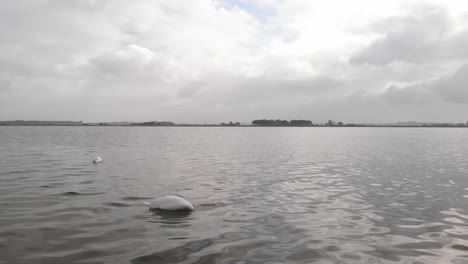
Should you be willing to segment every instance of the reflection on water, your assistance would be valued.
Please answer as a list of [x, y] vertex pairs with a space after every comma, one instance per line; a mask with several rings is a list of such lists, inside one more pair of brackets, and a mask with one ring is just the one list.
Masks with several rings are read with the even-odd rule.
[[[465, 129], [319, 128], [205, 128], [69, 127], [2, 127], [0, 151], [0, 263], [312, 263], [468, 263], [468, 159], [468, 134]], [[168, 194], [183, 195], [197, 207], [193, 212], [150, 211], [142, 202]], [[100, 155], [106, 161], [94, 166], [90, 158]]]
[[158, 216], [162, 219], [168, 220], [169, 223], [171, 219], [172, 220], [176, 220], [179, 219], [183, 220], [184, 219], [188, 219], [192, 212], [193, 211], [185, 210], [178, 211], [158, 210], [151, 210], [151, 213], [152, 211], [154, 215]]

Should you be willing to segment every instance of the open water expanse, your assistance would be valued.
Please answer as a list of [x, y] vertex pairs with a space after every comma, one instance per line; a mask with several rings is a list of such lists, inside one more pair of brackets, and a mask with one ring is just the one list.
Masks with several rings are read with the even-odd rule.
[[[446, 128], [283, 128], [163, 127], [0, 127], [0, 263], [136, 263], [413, 263], [468, 263], [468, 129]], [[182, 195], [197, 207], [192, 213], [165, 213], [149, 211], [143, 202], [168, 194]], [[91, 163], [93, 156], [102, 156], [103, 163], [96, 165]]]

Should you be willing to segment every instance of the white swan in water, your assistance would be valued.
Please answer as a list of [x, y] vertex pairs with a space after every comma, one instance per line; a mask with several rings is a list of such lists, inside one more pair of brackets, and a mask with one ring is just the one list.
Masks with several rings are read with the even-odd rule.
[[169, 195], [171, 196], [164, 196], [157, 199], [149, 203], [145, 202], [146, 205], [150, 207], [150, 209], [175, 210], [190, 210], [190, 211], [194, 210], [194, 206], [189, 202], [185, 199], [181, 197], [173, 195]]
[[98, 156], [94, 158], [93, 161], [94, 164], [101, 163], [102, 162], [102, 158]]

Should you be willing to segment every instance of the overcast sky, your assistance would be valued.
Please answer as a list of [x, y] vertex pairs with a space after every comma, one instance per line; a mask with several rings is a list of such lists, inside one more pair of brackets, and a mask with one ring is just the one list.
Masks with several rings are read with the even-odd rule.
[[465, 122], [468, 118], [468, 1], [421, 1], [329, 0], [325, 1], [299, 0], [171, 0], [165, 1], [143, 0], [2, 0], [0, 4], [0, 120], [22, 119], [104, 121], [143, 121], [150, 120], [198, 123], [215, 123], [229, 121], [249, 122], [254, 119], [306, 119], [322, 123], [328, 119], [347, 122], [441, 121]]

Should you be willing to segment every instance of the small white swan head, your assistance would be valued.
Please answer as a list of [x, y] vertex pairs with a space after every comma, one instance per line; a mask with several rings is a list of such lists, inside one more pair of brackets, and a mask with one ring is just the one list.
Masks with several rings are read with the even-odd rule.
[[150, 209], [155, 210], [162, 210], [181, 211], [183, 210], [190, 211], [194, 210], [194, 206], [188, 201], [180, 196], [171, 195], [169, 196], [164, 196], [154, 200], [153, 201], [148, 203], [146, 201], [145, 203]]
[[102, 158], [98, 156], [96, 157], [94, 157], [92, 161], [94, 164], [101, 163], [102, 162]]

